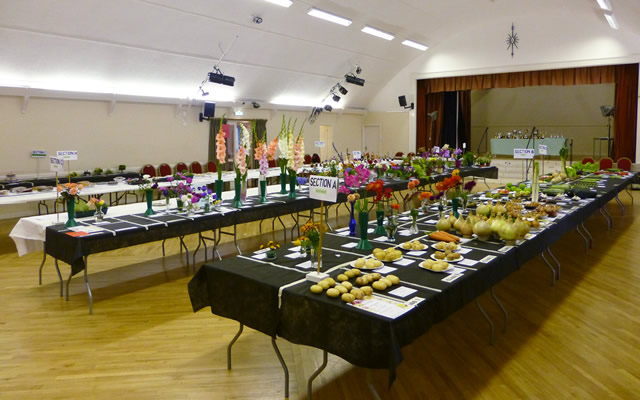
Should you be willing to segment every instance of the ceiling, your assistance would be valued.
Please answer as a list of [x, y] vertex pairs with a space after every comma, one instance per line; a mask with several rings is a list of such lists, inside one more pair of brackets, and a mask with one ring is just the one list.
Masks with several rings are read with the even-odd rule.
[[[394, 75], [419, 57], [427, 58], [437, 53], [450, 36], [458, 36], [504, 20], [540, 20], [540, 29], [562, 31], [558, 18], [587, 29], [600, 29], [613, 35], [617, 32], [609, 28], [594, 0], [454, 0], [440, 1], [408, 0], [295, 0], [291, 7], [285, 8], [260, 0], [111, 0], [107, 1], [87, 0], [3, 0], [0, 4], [0, 87], [18, 86], [56, 90], [176, 98], [201, 98], [198, 89], [201, 82], [227, 49], [219, 69], [237, 79], [234, 87], [206, 83], [205, 90], [211, 93], [205, 98], [221, 102], [257, 101], [264, 104], [313, 105], [325, 97], [331, 87], [356, 65], [361, 66], [365, 87], [346, 85], [349, 92], [339, 104], [350, 109], [366, 108], [371, 100]], [[622, 31], [640, 34], [640, 3], [636, 0], [611, 0]], [[353, 25], [345, 27], [311, 17], [306, 14], [311, 6], [352, 19]], [[359, 32], [365, 24], [395, 34], [395, 40], [387, 41]], [[431, 49], [425, 52], [401, 45], [404, 38], [430, 45]], [[261, 16], [262, 24], [253, 24], [253, 16]], [[545, 25], [547, 19], [555, 22]]]

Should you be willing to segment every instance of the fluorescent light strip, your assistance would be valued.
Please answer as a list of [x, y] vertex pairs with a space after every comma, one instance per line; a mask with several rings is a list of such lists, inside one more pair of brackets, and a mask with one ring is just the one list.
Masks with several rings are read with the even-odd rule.
[[409, 40], [404, 40], [402, 43], [403, 45], [411, 47], [422, 51], [426, 51], [428, 48], [428, 46]]
[[352, 21], [348, 19], [332, 14], [313, 8], [311, 8], [307, 14], [311, 16], [341, 25], [346, 26], [350, 26], [352, 23]]
[[287, 8], [291, 6], [293, 2], [290, 0], [264, 0], [270, 3], [278, 5], [283, 7], [287, 7]]
[[609, 14], [605, 13], [604, 15], [611, 28], [617, 30], [618, 28], [618, 24], [617, 20], [613, 14]]
[[368, 34], [387, 40], [391, 40], [395, 38], [395, 36], [390, 34], [371, 27], [369, 26], [365, 26], [361, 31]]
[[611, 3], [608, 1], [610, 0], [596, 0], [599, 6], [602, 10], [608, 11], [612, 11], [613, 9]]

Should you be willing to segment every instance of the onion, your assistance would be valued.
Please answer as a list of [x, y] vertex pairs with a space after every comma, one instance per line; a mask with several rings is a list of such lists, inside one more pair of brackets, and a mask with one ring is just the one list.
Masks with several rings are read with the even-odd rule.
[[487, 204], [482, 204], [484, 205], [480, 205], [477, 209], [477, 215], [487, 216], [488, 217], [491, 213], [493, 207], [492, 206]]
[[496, 204], [497, 205], [493, 207], [492, 212], [492, 213], [496, 215], [501, 214], [506, 214], [507, 212], [506, 207], [500, 203]]
[[505, 240], [505, 242], [510, 243], [516, 242], [515, 241], [517, 237], [517, 233], [514, 224], [510, 222], [505, 222], [500, 229], [499, 234], [501, 239]]
[[436, 224], [436, 228], [440, 231], [447, 231], [451, 229], [451, 226], [447, 218], [443, 216], [442, 216]]
[[464, 216], [460, 215], [460, 216], [453, 225], [457, 232], [461, 232], [462, 226], [464, 225], [465, 221]]
[[470, 222], [468, 218], [462, 225], [461, 229], [460, 230], [464, 238], [471, 238], [473, 233], [473, 226]]
[[525, 221], [521, 219], [517, 219], [514, 224], [514, 228], [516, 232], [518, 238], [522, 238], [527, 234], [529, 233], [529, 226]]
[[486, 221], [480, 220], [480, 221], [473, 225], [473, 232], [477, 235], [479, 240], [484, 241], [488, 239], [492, 232], [491, 225]]

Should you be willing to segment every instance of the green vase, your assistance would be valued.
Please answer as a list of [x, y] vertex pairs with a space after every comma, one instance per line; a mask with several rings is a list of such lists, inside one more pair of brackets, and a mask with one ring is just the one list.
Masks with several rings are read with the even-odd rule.
[[152, 208], [153, 195], [153, 191], [148, 189], [145, 193], [146, 197], [147, 209], [143, 215], [147, 216], [155, 214], [155, 212]]
[[289, 178], [289, 185], [290, 189], [289, 191], [288, 198], [293, 199], [294, 199], [297, 197], [296, 192], [296, 183], [297, 183], [295, 175], [290, 175]]
[[176, 200], [178, 212], [182, 212], [184, 204], [182, 200], [179, 199], [181, 198], [177, 198], [177, 202]]
[[233, 207], [238, 208], [242, 207], [243, 204], [241, 200], [241, 181], [237, 180], [235, 180], [234, 187], [235, 193], [232, 205]]
[[384, 210], [377, 210], [376, 212], [377, 226], [374, 232], [376, 234], [381, 235], [385, 235], [386, 233], [384, 226]]
[[280, 175], [280, 179], [281, 187], [280, 194], [287, 194], [287, 187], [286, 174], [282, 173]]
[[359, 213], [358, 218], [359, 227], [360, 233], [360, 240], [357, 245], [355, 249], [365, 250], [369, 250], [373, 248], [373, 247], [367, 238], [368, 236], [368, 228], [369, 216], [368, 212], [364, 211]]
[[264, 203], [267, 201], [266, 198], [267, 191], [266, 184], [266, 180], [263, 179], [259, 181], [259, 186], [260, 192], [259, 199], [259, 203]]
[[452, 209], [453, 213], [456, 218], [459, 218], [460, 215], [458, 211], [458, 208], [460, 204], [458, 198], [453, 198], [452, 201]]
[[75, 197], [71, 197], [71, 198], [67, 200], [67, 209], [68, 219], [66, 223], [65, 224], [66, 227], [73, 227], [78, 226], [78, 224], [75, 219]]
[[219, 179], [215, 181], [215, 184], [216, 200], [222, 200], [223, 183], [225, 183], [221, 180]]

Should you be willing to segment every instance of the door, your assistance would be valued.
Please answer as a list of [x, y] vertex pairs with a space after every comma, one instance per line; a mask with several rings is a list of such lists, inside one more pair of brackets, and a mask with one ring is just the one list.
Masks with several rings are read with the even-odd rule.
[[381, 129], [380, 125], [365, 125], [363, 128], [363, 139], [364, 147], [363, 152], [365, 153], [380, 154], [380, 133]]
[[319, 141], [325, 143], [321, 148], [316, 148], [315, 152], [318, 153], [322, 161], [327, 160], [332, 153], [333, 143], [333, 131], [331, 125], [320, 125], [319, 130]]

